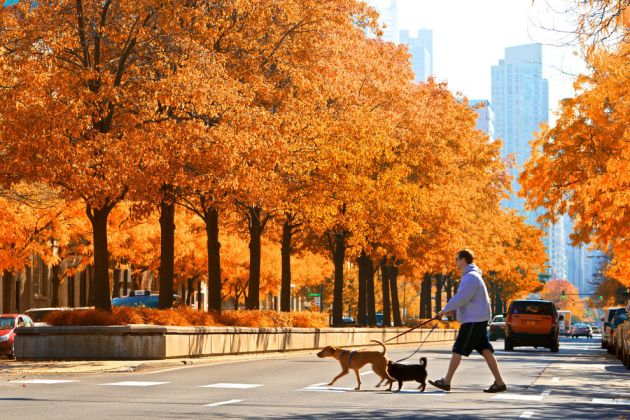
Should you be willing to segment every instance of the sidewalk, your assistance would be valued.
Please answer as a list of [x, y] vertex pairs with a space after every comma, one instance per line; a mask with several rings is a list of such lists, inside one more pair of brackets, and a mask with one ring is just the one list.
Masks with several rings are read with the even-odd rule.
[[[98, 360], [76, 361], [20, 361], [3, 358], [0, 359], [0, 375], [35, 374], [77, 374], [100, 373], [122, 373], [147, 371], [174, 368], [190, 365], [201, 365], [231, 363], [252, 360], [286, 358], [306, 356], [315, 356], [319, 349], [284, 352], [256, 353], [213, 356], [196, 358], [185, 358], [150, 360]], [[388, 347], [415, 347], [415, 344], [388, 344]], [[424, 347], [444, 344], [440, 342], [426, 342]]]

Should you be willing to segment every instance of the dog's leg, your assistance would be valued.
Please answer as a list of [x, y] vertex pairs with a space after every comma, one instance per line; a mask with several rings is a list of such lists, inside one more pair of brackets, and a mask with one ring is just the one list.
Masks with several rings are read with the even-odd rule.
[[341, 373], [336, 376], [328, 385], [329, 386], [333, 385], [339, 378], [345, 375], [349, 372], [347, 369], [344, 369]]
[[426, 385], [425, 381], [424, 383], [423, 381], [420, 386], [417, 388], [422, 392], [424, 392]]
[[356, 386], [355, 390], [360, 390], [361, 384], [360, 376], [359, 371], [358, 369], [354, 369], [356, 375], [357, 383], [357, 388]]
[[397, 392], [400, 392], [402, 388], [403, 382], [402, 380], [398, 380], [398, 388]]

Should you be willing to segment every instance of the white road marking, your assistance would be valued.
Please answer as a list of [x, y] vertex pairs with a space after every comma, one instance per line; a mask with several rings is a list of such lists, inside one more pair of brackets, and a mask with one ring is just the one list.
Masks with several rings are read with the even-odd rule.
[[550, 390], [547, 390], [543, 392], [542, 391], [541, 396], [545, 397], [549, 396], [551, 392]]
[[620, 405], [630, 405], [630, 400], [620, 399], [613, 399], [597, 398], [593, 398], [591, 403], [596, 404]]
[[321, 392], [332, 392], [341, 393], [345, 392], [352, 391], [355, 389], [353, 388], [342, 387], [320, 386], [310, 386], [300, 389], [297, 390], [300, 391], [309, 391], [314, 392], [312, 391]]
[[197, 387], [217, 388], [240, 389], [248, 389], [263, 386], [262, 384], [253, 384], [233, 383], [214, 383], [216, 384], [212, 384], [200, 386]]
[[551, 380], [551, 382], [559, 382], [560, 378], [558, 377], [553, 377]]
[[80, 382], [77, 380], [57, 380], [37, 379], [33, 379], [31, 380], [23, 380], [11, 381], [9, 382], [28, 384], [54, 384], [65, 383]]
[[110, 386], [136, 386], [141, 387], [152, 386], [171, 383], [169, 382], [159, 382], [137, 381], [123, 381], [121, 382], [107, 383], [103, 384], [99, 384], [99, 385]]
[[231, 400], [224, 401], [208, 404], [204, 405], [207, 407], [212, 407], [236, 403], [244, 401], [239, 399], [238, 399], [235, 399]]
[[521, 414], [520, 418], [531, 418], [534, 414], [534, 412], [532, 411], [526, 411]]
[[543, 395], [531, 395], [513, 394], [509, 393], [503, 394], [503, 393], [493, 397], [492, 399], [506, 400], [510, 400], [533, 401], [542, 401], [544, 397]]

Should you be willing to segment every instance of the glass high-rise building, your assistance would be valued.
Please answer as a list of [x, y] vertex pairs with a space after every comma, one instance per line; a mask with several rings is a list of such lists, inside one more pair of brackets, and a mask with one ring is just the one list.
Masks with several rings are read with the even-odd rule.
[[367, 3], [379, 12], [380, 16], [379, 23], [383, 27], [383, 39], [390, 42], [399, 43], [398, 15], [397, 4], [397, 0], [366, 0]]
[[516, 197], [520, 187], [517, 181], [518, 174], [522, 171], [523, 164], [529, 159], [531, 152], [529, 142], [533, 139], [535, 131], [539, 130], [540, 124], [548, 121], [548, 81], [542, 77], [542, 46], [538, 43], [505, 48], [505, 58], [500, 60], [498, 65], [492, 66], [492, 103], [495, 120], [494, 128], [496, 137], [504, 141], [503, 156], [514, 155], [516, 162], [516, 167], [511, 171], [514, 177], [512, 197], [506, 202], [507, 206], [515, 209], [520, 213], [528, 217], [530, 223], [535, 224], [535, 213], [524, 211], [524, 200]]
[[491, 140], [495, 138], [494, 121], [494, 113], [491, 106], [490, 102], [486, 99], [470, 99], [469, 102], [469, 106], [473, 108], [478, 115], [476, 123], [476, 128], [485, 132], [489, 136]]
[[399, 34], [399, 41], [407, 46], [411, 55], [412, 68], [414, 72], [416, 82], [426, 81], [429, 76], [433, 74], [433, 34], [431, 30], [425, 29], [419, 29], [416, 36], [411, 36], [409, 30], [402, 30]]

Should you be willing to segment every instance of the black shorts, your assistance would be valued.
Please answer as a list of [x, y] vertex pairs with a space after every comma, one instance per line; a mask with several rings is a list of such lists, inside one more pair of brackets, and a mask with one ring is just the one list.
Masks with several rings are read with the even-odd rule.
[[487, 336], [487, 331], [488, 321], [483, 322], [475, 322], [462, 324], [459, 331], [454, 345], [452, 351], [463, 356], [469, 356], [472, 351], [475, 350], [480, 354], [485, 348], [495, 352]]

